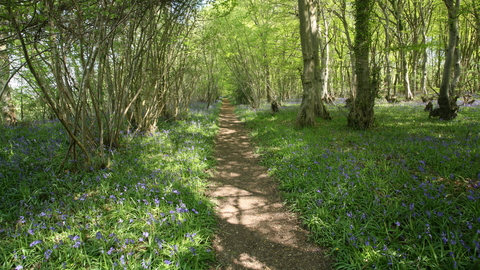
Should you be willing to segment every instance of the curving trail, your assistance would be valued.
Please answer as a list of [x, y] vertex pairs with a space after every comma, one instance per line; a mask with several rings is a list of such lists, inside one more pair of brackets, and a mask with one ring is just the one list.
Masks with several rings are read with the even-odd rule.
[[225, 98], [220, 114], [220, 129], [216, 139], [215, 156], [217, 161], [216, 172], [210, 182], [209, 195], [216, 204], [216, 213], [218, 217], [218, 229], [212, 243], [216, 252], [217, 262], [211, 269], [286, 269], [290, 270], [297, 269], [331, 269], [331, 261], [325, 257], [323, 249], [308, 241], [307, 232], [301, 228], [297, 217], [286, 209], [282, 202], [274, 181], [267, 176], [266, 168], [258, 165], [258, 157], [254, 155], [253, 148], [249, 142], [248, 133], [243, 123], [239, 121], [233, 111], [234, 107]]

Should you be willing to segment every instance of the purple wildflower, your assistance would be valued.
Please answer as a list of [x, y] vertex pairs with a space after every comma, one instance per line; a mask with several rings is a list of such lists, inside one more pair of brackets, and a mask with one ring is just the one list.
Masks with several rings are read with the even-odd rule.
[[107, 252], [108, 255], [112, 255], [112, 253], [116, 250], [112, 247], [110, 247], [110, 248]]
[[42, 243], [42, 241], [40, 240], [37, 240], [33, 241], [31, 244], [30, 242], [30, 247], [32, 247], [38, 244]]
[[48, 250], [44, 252], [45, 258], [47, 261], [49, 259], [52, 253], [52, 251], [53, 250], [49, 249]]
[[120, 263], [123, 265], [127, 264], [126, 263], [124, 255], [121, 255], [120, 259]]
[[143, 268], [146, 269], [148, 269], [150, 265], [150, 263], [146, 262], [143, 260], [142, 259], [142, 263], [141, 263]]

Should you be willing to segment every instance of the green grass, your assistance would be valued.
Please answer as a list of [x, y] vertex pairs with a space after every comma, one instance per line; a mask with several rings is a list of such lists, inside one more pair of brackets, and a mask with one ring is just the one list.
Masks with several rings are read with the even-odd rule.
[[252, 111], [240, 106], [236, 111], [247, 124], [269, 171], [278, 181], [285, 198], [292, 209], [301, 213], [303, 223], [311, 232], [314, 241], [329, 248], [336, 269], [480, 269], [480, 108], [463, 107], [455, 120], [447, 122], [429, 118], [418, 104], [402, 103], [398, 105], [379, 104], [375, 107], [377, 127], [367, 131], [356, 131], [347, 127], [347, 110], [341, 106], [328, 106], [334, 120], [328, 121], [319, 119], [316, 127], [297, 130], [293, 126], [299, 104], [285, 105], [278, 114], [272, 115], [265, 106], [263, 110]]
[[215, 258], [210, 246], [215, 221], [213, 206], [204, 195], [208, 175], [205, 171], [213, 165], [212, 152], [215, 135], [218, 129], [217, 120], [219, 111], [218, 107], [210, 111], [192, 110], [187, 120], [162, 124], [156, 133], [146, 136], [124, 134], [120, 148], [112, 153], [110, 167], [100, 171], [92, 170], [75, 173], [65, 171], [61, 173], [56, 172], [68, 144], [65, 134], [58, 123], [47, 123], [23, 127], [9, 128], [2, 127], [0, 144], [0, 269], [80, 269], [204, 269]]

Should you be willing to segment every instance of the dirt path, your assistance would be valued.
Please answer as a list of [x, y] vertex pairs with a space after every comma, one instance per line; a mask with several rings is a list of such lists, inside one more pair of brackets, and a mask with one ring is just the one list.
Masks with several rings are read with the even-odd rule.
[[247, 131], [243, 123], [238, 120], [233, 111], [233, 106], [225, 99], [220, 114], [220, 130], [217, 138], [215, 152], [217, 163], [217, 171], [212, 179], [209, 194], [217, 205], [216, 210], [219, 220], [218, 230], [213, 242], [217, 258], [217, 264], [210, 269], [291, 269], [331, 269], [329, 261], [324, 258], [323, 250], [307, 241], [307, 233], [300, 226], [298, 219], [283, 206], [274, 181], [267, 176], [266, 169], [258, 164], [258, 157], [252, 152], [253, 148], [250, 144]]

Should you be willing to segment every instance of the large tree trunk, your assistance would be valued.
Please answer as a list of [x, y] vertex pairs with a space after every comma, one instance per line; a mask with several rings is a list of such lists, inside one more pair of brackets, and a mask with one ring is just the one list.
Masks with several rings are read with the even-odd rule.
[[2, 109], [2, 114], [3, 122], [9, 125], [14, 125], [17, 121], [17, 116], [16, 118], [15, 107], [11, 95], [11, 89], [9, 85], [10, 75], [10, 61], [6, 45], [1, 45], [0, 48], [0, 105]]
[[[453, 96], [458, 79], [460, 75], [460, 54], [457, 47], [459, 41], [458, 26], [458, 12], [460, 4], [460, 0], [444, 0], [445, 3], [448, 10], [449, 38], [449, 44], [445, 56], [445, 60], [441, 86], [438, 101], [439, 108], [431, 112], [431, 115], [440, 117], [440, 119], [449, 120], [456, 118], [458, 107], [456, 104], [456, 100]], [[451, 79], [452, 68], [455, 61], [454, 78]]]
[[315, 81], [315, 60], [313, 44], [313, 40], [314, 36], [310, 19], [310, 5], [309, 0], [298, 0], [299, 9], [300, 27], [303, 61], [304, 65], [302, 78], [303, 92], [302, 102], [297, 117], [297, 126], [300, 127], [311, 126], [315, 125]]
[[303, 94], [302, 103], [297, 118], [296, 126], [301, 127], [311, 126], [315, 125], [315, 118], [316, 114], [326, 119], [331, 118], [325, 108], [321, 99], [320, 86], [319, 52], [318, 35], [315, 6], [312, 0], [298, 0], [300, 23], [300, 30], [304, 67], [302, 79], [303, 89]]
[[5, 78], [0, 78], [0, 90], [1, 98], [0, 103], [2, 107], [3, 121], [5, 124], [10, 125], [14, 125], [17, 123], [17, 119], [15, 111], [15, 106], [12, 99], [11, 94], [11, 89], [8, 84], [6, 80], [3, 79]]
[[374, 2], [373, 0], [356, 0], [355, 3], [356, 30], [355, 41], [355, 67], [357, 82], [357, 92], [356, 97], [348, 117], [348, 126], [358, 129], [367, 129], [373, 126], [374, 122], [374, 110], [373, 110], [375, 98], [377, 91], [376, 83], [372, 80], [369, 59], [369, 52], [371, 43], [370, 22], [370, 18]]

